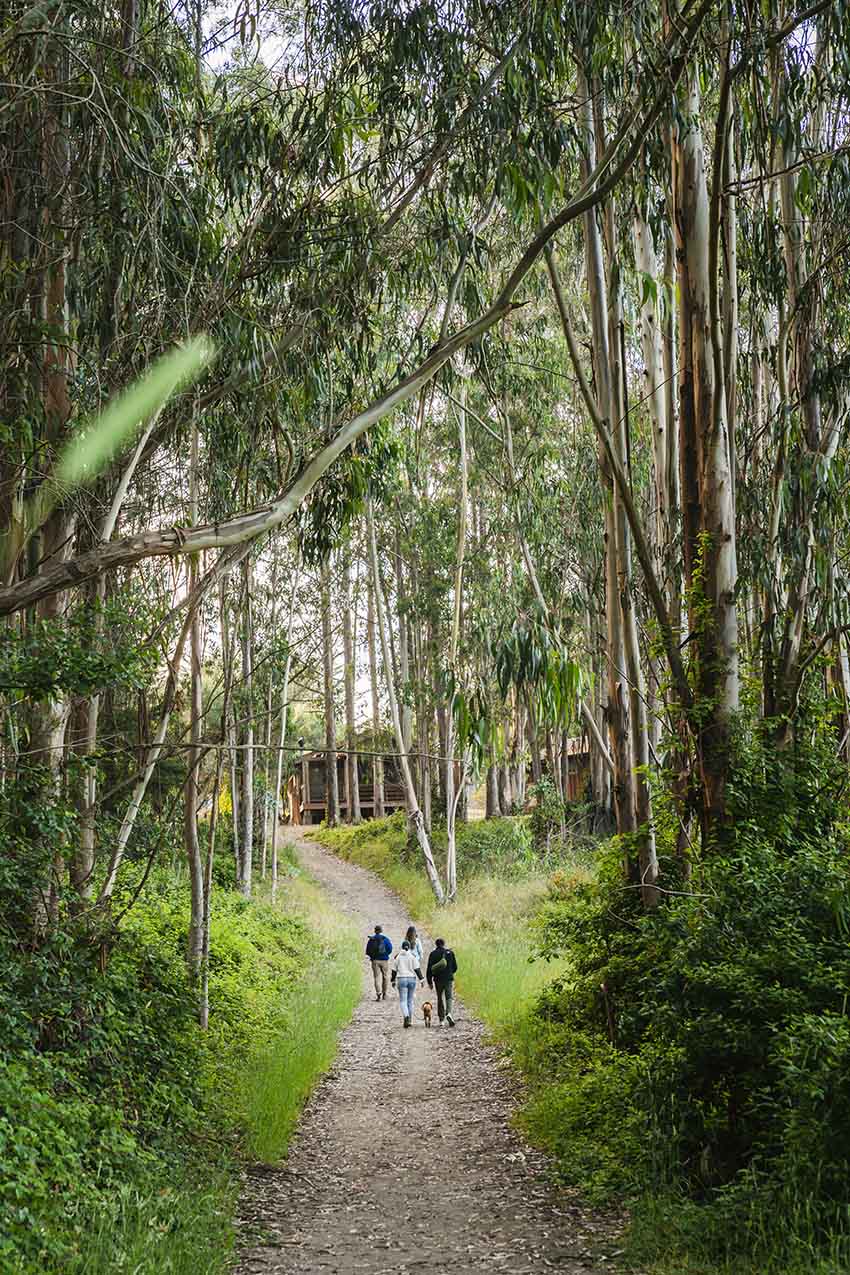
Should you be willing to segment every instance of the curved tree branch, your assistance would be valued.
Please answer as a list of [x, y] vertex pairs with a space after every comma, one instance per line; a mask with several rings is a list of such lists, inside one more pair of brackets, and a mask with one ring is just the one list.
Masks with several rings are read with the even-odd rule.
[[149, 557], [179, 555], [238, 545], [285, 523], [335, 460], [369, 428], [419, 392], [454, 355], [484, 335], [520, 304], [514, 301], [515, 293], [559, 230], [602, 201], [627, 172], [642, 148], [646, 134], [658, 119], [669, 100], [670, 87], [681, 75], [701, 24], [713, 0], [686, 0], [682, 13], [694, 12], [683, 33], [670, 35], [662, 51], [669, 59], [669, 78], [642, 112], [637, 109], [624, 112], [626, 121], [601, 160], [574, 197], [535, 236], [512, 271], [492, 305], [485, 312], [433, 349], [419, 366], [353, 418], [307, 464], [276, 501], [216, 524], [153, 529], [97, 548], [65, 562], [58, 563], [20, 583], [0, 589], [0, 616], [12, 613], [59, 592], [77, 586], [107, 570], [136, 563]]

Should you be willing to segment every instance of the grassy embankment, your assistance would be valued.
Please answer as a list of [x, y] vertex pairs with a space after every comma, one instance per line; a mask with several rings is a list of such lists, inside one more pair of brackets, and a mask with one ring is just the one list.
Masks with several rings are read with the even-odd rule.
[[0, 1041], [0, 1269], [12, 1275], [100, 1275], [123, 1270], [139, 1275], [222, 1275], [228, 1267], [233, 1235], [234, 1168], [239, 1159], [274, 1161], [284, 1156], [297, 1115], [314, 1082], [334, 1057], [337, 1036], [360, 992], [359, 939], [316, 887], [293, 866], [273, 907], [266, 899], [250, 902], [222, 887], [216, 892], [212, 923], [209, 1032], [197, 1028], [194, 996], [187, 987], [183, 957], [188, 909], [185, 885], [163, 872], [123, 921], [123, 933], [102, 970], [90, 945], [69, 939], [35, 956], [4, 951], [8, 980], [0, 997], [4, 1025]]

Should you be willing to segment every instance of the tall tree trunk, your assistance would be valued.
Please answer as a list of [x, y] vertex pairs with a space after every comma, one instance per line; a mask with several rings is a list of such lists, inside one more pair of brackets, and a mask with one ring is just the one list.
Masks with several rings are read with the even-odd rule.
[[351, 589], [351, 555], [350, 544], [343, 549], [342, 575], [343, 593], [343, 643], [345, 686], [346, 742], [347, 753], [346, 762], [348, 807], [347, 811], [348, 821], [358, 825], [361, 821], [361, 816], [355, 710], [355, 612]]
[[331, 617], [330, 566], [326, 558], [321, 567], [321, 589], [320, 602], [322, 614], [323, 668], [326, 786], [326, 817], [329, 827], [337, 826], [340, 821], [340, 802], [336, 747], [336, 730], [334, 696], [334, 659]]
[[201, 971], [201, 990], [199, 1010], [199, 1023], [202, 1030], [207, 1030], [209, 1019], [209, 973], [211, 941], [212, 886], [222, 778], [226, 750], [225, 746], [231, 702], [233, 665], [231, 660], [227, 660], [223, 669], [224, 681], [219, 745], [216, 751], [216, 761], [211, 799], [211, 809], [207, 851], [204, 866]]
[[[269, 668], [266, 698], [265, 727], [265, 745], [263, 759], [263, 824], [260, 878], [265, 881], [268, 864], [269, 832], [271, 821], [273, 800], [271, 795], [269, 781], [273, 759], [272, 741], [274, 712], [275, 682], [273, 671]], [[269, 629], [272, 635], [276, 637], [277, 627], [279, 558], [276, 543], [273, 548], [273, 559], [271, 585], [271, 605]]]
[[[459, 795], [455, 789], [455, 766], [454, 757], [455, 745], [454, 708], [459, 679], [458, 656], [461, 629], [464, 568], [467, 532], [468, 504], [468, 467], [466, 429], [466, 385], [464, 381], [461, 391], [458, 415], [458, 431], [460, 470], [460, 484], [451, 636], [449, 658], [449, 698], [445, 709], [444, 778], [447, 836], [446, 879], [447, 896], [451, 900], [456, 896], [457, 888], [456, 821]], [[461, 790], [465, 784], [467, 767], [464, 763], [461, 778]]]
[[275, 681], [270, 669], [266, 694], [265, 729], [263, 764], [263, 823], [260, 878], [265, 881], [268, 865], [269, 834], [271, 824], [272, 802], [269, 784], [269, 779], [273, 762], [272, 753], [273, 722], [274, 716]]
[[690, 607], [689, 617], [698, 719], [695, 724], [700, 775], [703, 843], [712, 843], [727, 825], [726, 789], [730, 765], [730, 723], [739, 702], [739, 666], [736, 599], [737, 571], [736, 533], [729, 438], [723, 371], [723, 354], [719, 329], [718, 273], [719, 195], [722, 171], [715, 174], [716, 198], [710, 210], [702, 139], [699, 127], [700, 94], [696, 74], [692, 74], [688, 90], [680, 94], [678, 133], [674, 142], [676, 157], [676, 220], [679, 302], [680, 358], [679, 413], [684, 559]]
[[[46, 92], [41, 135], [41, 189], [47, 193], [40, 209], [37, 231], [40, 257], [48, 263], [37, 273], [32, 291], [32, 309], [41, 359], [34, 366], [35, 389], [43, 411], [46, 444], [54, 456], [64, 442], [73, 407], [70, 397], [74, 342], [71, 338], [67, 283], [69, 247], [67, 195], [70, 170], [70, 151], [67, 98], [59, 87], [69, 78], [68, 51], [59, 39], [50, 38], [45, 47]], [[59, 800], [64, 781], [65, 739], [72, 705], [67, 693], [53, 693], [43, 702], [33, 705], [30, 726], [29, 764], [42, 770], [45, 794], [49, 802]], [[65, 847], [44, 837], [33, 906], [34, 933], [37, 939], [57, 921]], [[29, 562], [61, 562], [69, 557], [77, 520], [72, 510], [55, 508], [38, 530], [37, 539], [29, 544]], [[70, 595], [64, 591], [39, 603], [34, 611], [38, 620], [49, 620], [66, 614]], [[67, 16], [59, 15], [63, 36], [67, 35]], [[14, 554], [8, 560], [14, 568]]]
[[527, 695], [526, 700], [528, 737], [531, 756], [532, 782], [536, 785], [542, 781], [543, 771], [541, 753], [538, 730], [531, 700]]
[[561, 783], [565, 802], [570, 802], [570, 772], [569, 749], [569, 736], [567, 730], [561, 731], [561, 752], [560, 756], [561, 774]]
[[485, 815], [487, 819], [499, 817], [501, 813], [498, 788], [498, 765], [491, 762], [487, 769], [486, 776], [485, 803]]
[[381, 755], [381, 731], [375, 626], [375, 586], [370, 570], [368, 578], [367, 607], [367, 639], [369, 662], [372, 715], [373, 756], [372, 761], [374, 817], [381, 818], [385, 815], [383, 759]]
[[[89, 900], [92, 894], [92, 876], [95, 860], [98, 768], [89, 760], [85, 768], [79, 811], [79, 839], [71, 863], [71, 880], [73, 889], [80, 900]], [[130, 459], [122, 473], [100, 532], [101, 543], [108, 543], [113, 537], [123, 504], [144, 449], [159, 417], [156, 412], [150, 419], [141, 434]], [[87, 758], [92, 759], [97, 751], [97, 743], [101, 696], [96, 693], [85, 700], [81, 708], [80, 750]], [[95, 626], [96, 642], [103, 631], [103, 618], [100, 611], [106, 596], [106, 576], [98, 576], [92, 591], [96, 604]]]
[[397, 683], [404, 743], [404, 751], [409, 755], [412, 749], [413, 729], [413, 716], [412, 707], [409, 702], [410, 684], [410, 626], [404, 566], [401, 550], [401, 537], [399, 529], [396, 525], [394, 562], [396, 585], [398, 640]]
[[401, 719], [391, 671], [389, 644], [382, 593], [372, 503], [370, 499], [367, 505], [367, 521], [371, 570], [374, 589], [375, 619], [381, 646], [387, 692], [399, 756], [399, 763], [407, 800], [408, 816], [423, 855], [427, 875], [436, 899], [440, 903], [444, 902], [444, 891], [437, 872], [429, 840], [419, 806], [409, 764], [408, 754], [404, 747]]
[[[632, 538], [628, 518], [619, 488], [615, 481], [612, 490], [616, 506], [618, 599], [622, 615], [624, 669], [628, 685], [631, 757], [633, 769], [632, 786], [636, 833], [637, 862], [630, 854], [628, 867], [632, 875], [641, 885], [645, 903], [650, 906], [658, 902], [655, 887], [658, 871], [648, 769], [650, 760], [646, 691], [638, 638], [632, 558]], [[613, 197], [606, 203], [606, 234], [609, 260], [608, 333], [611, 356], [611, 423], [615, 454], [622, 470], [630, 475], [631, 452], [621, 275]]]
[[[240, 830], [239, 765], [233, 696], [222, 709], [228, 756], [229, 784], [231, 801], [231, 833], [235, 880], [239, 875], [239, 852]], [[229, 678], [232, 686], [232, 676], [235, 659], [235, 639], [228, 621], [228, 611], [226, 591], [226, 581], [222, 580], [219, 591], [219, 614], [222, 638], [222, 651], [223, 669], [225, 680]]]
[[242, 715], [244, 719], [242, 738], [240, 811], [241, 819], [237, 881], [237, 889], [248, 898], [252, 893], [254, 826], [254, 635], [253, 616], [253, 573], [249, 554], [243, 565], [241, 644], [242, 666]]
[[183, 654], [194, 619], [194, 612], [201, 599], [198, 595], [196, 601], [189, 604], [187, 615], [184, 620], [169, 667], [159, 725], [153, 740], [145, 750], [143, 768], [134, 785], [128, 806], [114, 844], [105, 880], [99, 895], [99, 903], [109, 899], [114, 891], [123, 857], [151, 778], [163, 749], [171, 716], [175, 703]]
[[[190, 917], [187, 941], [187, 961], [191, 978], [197, 977], [202, 961], [204, 941], [204, 868], [199, 839], [198, 820], [198, 801], [200, 784], [202, 704], [202, 648], [200, 607], [194, 609], [189, 637], [190, 653], [190, 745], [187, 755], [187, 774], [184, 793], [184, 836], [190, 891]], [[192, 422], [189, 486], [189, 517], [192, 526], [198, 522], [199, 442], [197, 420]], [[197, 590], [199, 574], [198, 555], [190, 555], [188, 570], [188, 587], [191, 594]]]
[[520, 814], [524, 810], [526, 801], [526, 782], [527, 772], [526, 749], [526, 711], [524, 703], [516, 695], [515, 704], [515, 727], [511, 781], [512, 789], [516, 805]]
[[[614, 764], [613, 791], [618, 833], [631, 833], [635, 826], [635, 810], [629, 688], [626, 684], [626, 657], [622, 610], [619, 604], [619, 568], [626, 548], [621, 508], [616, 496], [611, 461], [604, 445], [600, 441], [598, 453], [605, 512], [605, 587], [607, 631], [608, 722], [611, 753]], [[607, 293], [601, 236], [595, 210], [591, 209], [584, 216], [586, 266], [593, 344], [593, 361], [599, 412], [608, 425], [617, 460], [622, 460], [621, 426], [617, 398], [617, 386], [612, 385], [612, 360], [618, 357], [610, 342], [606, 302]], [[584, 97], [585, 171], [590, 172], [598, 145], [594, 124], [591, 92], [583, 76], [580, 90]]]
[[284, 753], [287, 729], [290, 673], [295, 602], [298, 591], [300, 571], [296, 569], [292, 583], [286, 636], [287, 648], [280, 702], [280, 727], [276, 765], [275, 791], [272, 818], [271, 873], [272, 899], [276, 897], [278, 885], [278, 846], [281, 811], [282, 776], [285, 757]]

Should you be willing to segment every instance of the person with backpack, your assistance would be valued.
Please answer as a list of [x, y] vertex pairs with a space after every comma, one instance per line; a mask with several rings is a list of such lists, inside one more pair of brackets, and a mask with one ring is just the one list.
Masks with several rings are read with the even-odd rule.
[[426, 975], [429, 988], [436, 989], [438, 1017], [440, 1024], [445, 1020], [451, 1028], [455, 1026], [455, 1020], [452, 1014], [453, 1000], [453, 982], [457, 967], [457, 962], [453, 951], [445, 945], [444, 939], [438, 938], [428, 960]]
[[383, 933], [382, 926], [378, 924], [374, 928], [374, 932], [367, 941], [365, 952], [366, 956], [370, 959], [377, 1001], [385, 1000], [387, 996], [388, 982], [388, 962], [393, 949], [392, 941]]
[[415, 954], [408, 941], [404, 940], [401, 948], [394, 960], [394, 968], [392, 974], [392, 982], [397, 985], [403, 1018], [403, 1026], [407, 1028], [411, 1027], [415, 1004], [415, 995], [416, 979], [423, 981], [422, 972]]

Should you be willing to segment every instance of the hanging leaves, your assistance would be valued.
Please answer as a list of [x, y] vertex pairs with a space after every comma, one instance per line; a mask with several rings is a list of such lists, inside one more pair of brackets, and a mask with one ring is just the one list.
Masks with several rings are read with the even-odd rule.
[[577, 700], [582, 691], [582, 675], [579, 666], [571, 657], [563, 642], [553, 636], [541, 622], [520, 623], [494, 644], [493, 655], [497, 683], [504, 700], [513, 686], [519, 692], [530, 691], [535, 698], [541, 721], [566, 729], [575, 717]]

